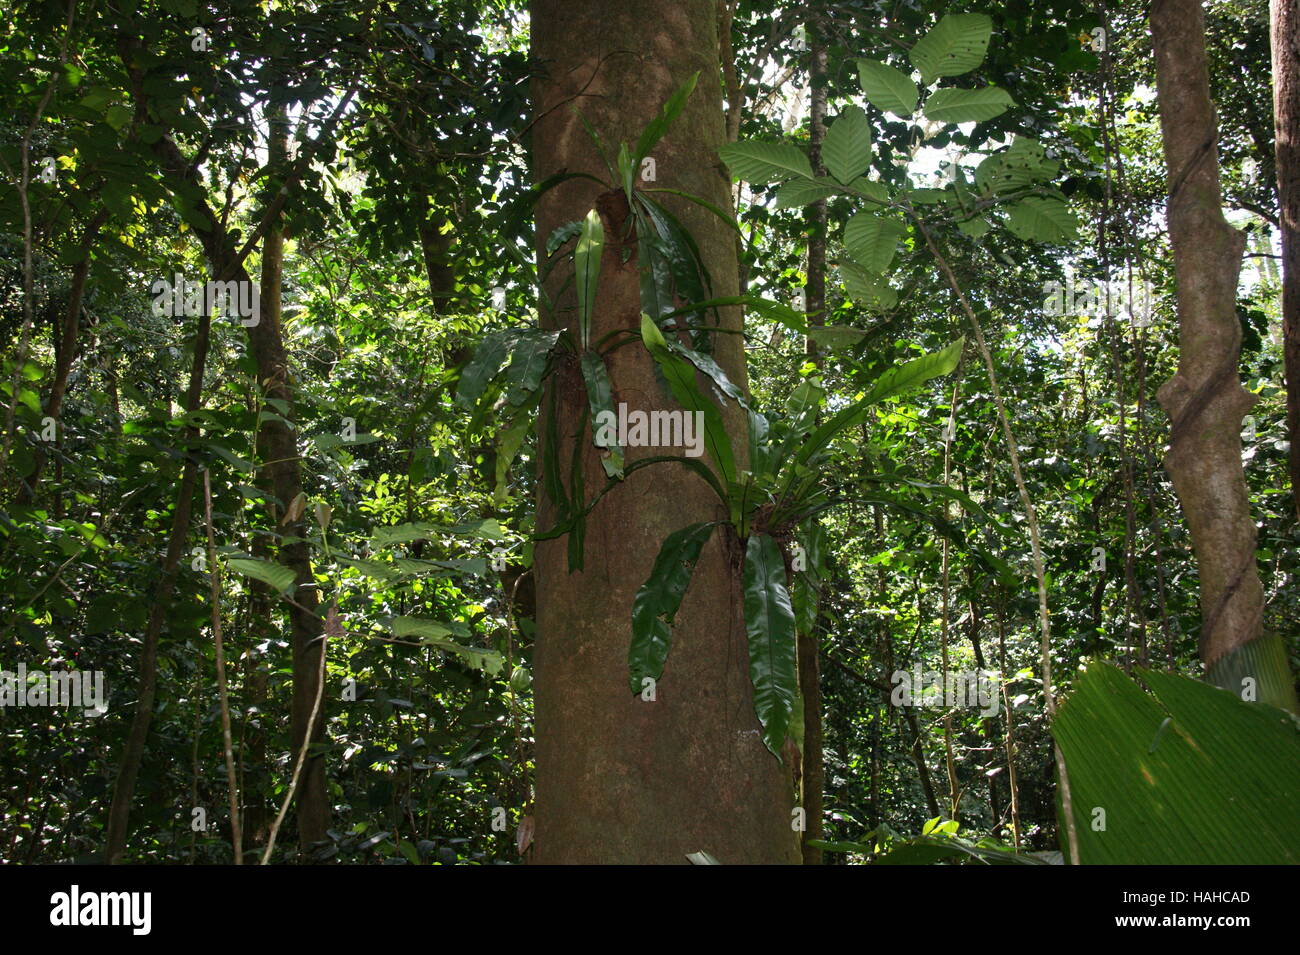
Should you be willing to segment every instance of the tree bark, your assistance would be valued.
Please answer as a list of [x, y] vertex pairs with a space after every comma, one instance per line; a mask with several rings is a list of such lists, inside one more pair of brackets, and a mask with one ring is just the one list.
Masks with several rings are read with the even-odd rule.
[[1151, 22], [1157, 69], [1158, 99], [1169, 186], [1167, 219], [1174, 260], [1181, 349], [1177, 373], [1159, 389], [1158, 398], [1172, 421], [1170, 447], [1165, 462], [1188, 522], [1198, 566], [1202, 620], [1199, 649], [1209, 680], [1236, 692], [1243, 692], [1242, 678], [1254, 678], [1261, 699], [1294, 707], [1294, 690], [1290, 683], [1285, 654], [1277, 638], [1263, 639], [1263, 593], [1256, 566], [1256, 536], [1241, 460], [1240, 426], [1255, 400], [1240, 384], [1238, 368], [1241, 336], [1235, 293], [1246, 238], [1223, 219], [1217, 156], [1217, 121], [1209, 93], [1203, 13], [1199, 0], [1154, 0]]
[[1271, 0], [1271, 36], [1275, 134], [1275, 154], [1282, 255], [1282, 321], [1288, 431], [1290, 439], [1289, 465], [1294, 507], [1300, 521], [1300, 0]]
[[[587, 522], [585, 570], [569, 573], [566, 538], [536, 543], [537, 641], [534, 660], [537, 776], [533, 861], [541, 863], [686, 863], [686, 853], [705, 850], [725, 864], [799, 863], [799, 844], [792, 826], [792, 778], [762, 743], [752, 705], [740, 578], [741, 550], [728, 528], [717, 530], [703, 550], [676, 621], [671, 652], [653, 703], [629, 692], [627, 663], [632, 603], [666, 536], [689, 523], [726, 518], [718, 502], [699, 478], [674, 465], [657, 465], [630, 475], [594, 508]], [[723, 139], [716, 4], [708, 0], [638, 0], [616, 5], [590, 0], [533, 0], [530, 6], [535, 60], [533, 154], [537, 182], [561, 170], [604, 176], [606, 172], [575, 108], [609, 144], [634, 140], [674, 90], [697, 69], [702, 76], [682, 115], [654, 150], [659, 185], [680, 189], [729, 208], [729, 180], [716, 152]], [[591, 334], [594, 343], [614, 329], [637, 330], [641, 313], [636, 249], [621, 242], [626, 225], [616, 192], [601, 202], [606, 237]], [[576, 434], [587, 399], [576, 364], [568, 359], [548, 382], [540, 431], [543, 455], [548, 452], [548, 416], [555, 415], [559, 460], [570, 461], [577, 440], [586, 488], [602, 487], [605, 479], [587, 428]], [[657, 381], [650, 356], [635, 341], [606, 355], [616, 403], [647, 411], [676, 407]], [[718, 296], [736, 294], [737, 262], [733, 237], [723, 224], [693, 204], [675, 201], [672, 208], [695, 237]], [[536, 213], [538, 255], [555, 226], [585, 217], [601, 190], [588, 180], [570, 180], [541, 196]], [[740, 336], [718, 334], [714, 357], [739, 387], [747, 385]], [[555, 268], [547, 290], [556, 306], [542, 316], [547, 328], [573, 324], [572, 291], [561, 292], [565, 268]], [[743, 467], [744, 423], [734, 404], [723, 412]], [[554, 525], [555, 506], [540, 492], [537, 528]], [[737, 331], [742, 323], [735, 309], [724, 309], [723, 326]], [[628, 463], [663, 449], [628, 448]]]

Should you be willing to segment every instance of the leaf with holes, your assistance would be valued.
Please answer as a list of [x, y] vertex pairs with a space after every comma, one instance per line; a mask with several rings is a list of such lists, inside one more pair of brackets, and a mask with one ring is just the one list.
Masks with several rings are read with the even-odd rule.
[[984, 14], [947, 14], [910, 50], [909, 59], [922, 75], [922, 83], [928, 85], [940, 77], [957, 76], [973, 70], [983, 62], [991, 35], [992, 19]]

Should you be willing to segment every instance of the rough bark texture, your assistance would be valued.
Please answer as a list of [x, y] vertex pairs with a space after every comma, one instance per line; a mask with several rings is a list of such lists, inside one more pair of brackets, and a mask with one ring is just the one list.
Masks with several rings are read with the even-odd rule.
[[[627, 664], [632, 600], [667, 535], [688, 523], [725, 517], [708, 487], [683, 468], [659, 464], [632, 475], [604, 498], [588, 518], [585, 571], [568, 572], [566, 539], [538, 542], [535, 553], [538, 605], [535, 680], [537, 782], [533, 860], [540, 863], [686, 863], [685, 853], [704, 849], [726, 864], [799, 862], [790, 775], [764, 747], [752, 708], [737, 545], [729, 533], [716, 532], [704, 549], [676, 621], [671, 652], [653, 703], [629, 692]], [[679, 188], [727, 208], [729, 180], [715, 152], [724, 135], [719, 86], [718, 13], [713, 2], [642, 0], [614, 5], [591, 0], [535, 0], [530, 7], [535, 64], [533, 154], [537, 182], [563, 169], [607, 175], [574, 107], [612, 146], [635, 138], [675, 88], [698, 69], [701, 81], [674, 127], [654, 150], [658, 185]], [[606, 241], [591, 337], [593, 343], [615, 328], [637, 329], [640, 311], [637, 254], [622, 262], [625, 207], [608, 195], [602, 203]], [[676, 407], [656, 379], [646, 350], [635, 341], [606, 356], [617, 402], [648, 411]], [[698, 242], [717, 295], [735, 294], [738, 273], [733, 236], [719, 221], [689, 203], [673, 205]], [[568, 462], [586, 397], [576, 365], [566, 361], [550, 383], [540, 432], [545, 442], [547, 407], [556, 402], [560, 460]], [[560, 224], [584, 217], [602, 191], [591, 181], [572, 180], [545, 194], [537, 205], [538, 246]], [[739, 386], [746, 383], [740, 336], [720, 334], [714, 356]], [[553, 327], [575, 327], [572, 293], [558, 294], [567, 269], [560, 265], [550, 279], [557, 308], [543, 319]], [[588, 496], [605, 481], [586, 428], [582, 458]], [[556, 509], [543, 493], [539, 500], [538, 529], [552, 527]], [[724, 412], [739, 452], [745, 431], [736, 408]], [[628, 462], [666, 449], [628, 448]], [[727, 327], [740, 328], [734, 311], [723, 316]]]
[[1295, 511], [1300, 520], [1300, 0], [1272, 0], [1271, 7], [1273, 89], [1274, 93], [1275, 150], [1282, 256], [1282, 318], [1288, 430], [1290, 438], [1290, 474]]
[[1262, 590], [1255, 563], [1256, 530], [1251, 517], [1241, 460], [1240, 426], [1255, 399], [1240, 385], [1238, 369], [1241, 332], [1236, 310], [1236, 291], [1245, 238], [1222, 216], [1217, 154], [1217, 122], [1209, 94], [1202, 9], [1198, 0], [1155, 0], [1150, 18], [1156, 56], [1159, 106], [1169, 185], [1167, 221], [1174, 256], [1180, 339], [1179, 371], [1159, 389], [1158, 397], [1173, 424], [1166, 464], [1190, 528], [1199, 572], [1202, 625], [1199, 653], [1207, 667], [1225, 654], [1262, 636]]

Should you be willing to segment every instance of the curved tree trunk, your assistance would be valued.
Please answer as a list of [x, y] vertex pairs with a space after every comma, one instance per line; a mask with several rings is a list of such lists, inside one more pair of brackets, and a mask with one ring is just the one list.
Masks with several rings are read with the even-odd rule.
[[[719, 530], [705, 546], [676, 621], [672, 651], [653, 703], [629, 692], [627, 665], [632, 601], [667, 535], [689, 523], [726, 518], [711, 490], [682, 467], [660, 464], [633, 474], [595, 507], [587, 523], [585, 570], [568, 572], [567, 538], [537, 542], [537, 642], [534, 661], [537, 777], [533, 860], [542, 863], [686, 863], [686, 853], [705, 850], [725, 864], [799, 862], [799, 845], [791, 824], [793, 800], [789, 772], [764, 748], [752, 706], [737, 541]], [[718, 10], [710, 0], [637, 0], [617, 5], [591, 0], [536, 0], [531, 4], [534, 80], [533, 172], [538, 182], [562, 170], [608, 176], [575, 108], [616, 152], [620, 140], [632, 143], [675, 88], [698, 69], [701, 79], [679, 120], [654, 150], [658, 186], [678, 188], [729, 208], [729, 180], [716, 152], [724, 137], [719, 81]], [[638, 329], [640, 310], [637, 256], [621, 261], [626, 209], [616, 193], [601, 202], [606, 239], [590, 339], [595, 343], [613, 329]], [[587, 400], [576, 363], [565, 362], [548, 384], [540, 432], [545, 450], [553, 401], [559, 460], [569, 462], [578, 440], [587, 498], [605, 479], [587, 428], [576, 434]], [[656, 379], [651, 356], [636, 341], [607, 355], [615, 402], [646, 411], [677, 407]], [[736, 294], [737, 262], [733, 234], [707, 212], [682, 201], [673, 208], [696, 239], [717, 296]], [[543, 195], [537, 206], [537, 243], [542, 248], [554, 227], [586, 216], [602, 190], [588, 180], [571, 180]], [[542, 319], [551, 328], [575, 324], [571, 288], [560, 294], [566, 268], [559, 266], [546, 289], [555, 305]], [[739, 387], [747, 382], [740, 336], [717, 334], [715, 357]], [[742, 465], [745, 429], [737, 407], [723, 411]], [[543, 491], [539, 501], [537, 529], [551, 528], [556, 510]], [[627, 461], [659, 453], [661, 448], [628, 448]], [[726, 327], [741, 327], [736, 310], [723, 310]]]
[[1199, 0], [1156, 0], [1151, 11], [1162, 134], [1169, 184], [1167, 219], [1175, 266], [1180, 342], [1178, 373], [1160, 388], [1158, 396], [1173, 425], [1166, 463], [1190, 529], [1199, 572], [1202, 621], [1200, 653], [1210, 681], [1238, 693], [1295, 709], [1295, 697], [1281, 640], [1263, 632], [1263, 592], [1256, 566], [1256, 536], [1241, 460], [1240, 427], [1255, 400], [1241, 385], [1238, 369], [1241, 335], [1235, 295], [1246, 238], [1222, 216], [1217, 146], [1217, 121], [1209, 93], [1202, 6]]

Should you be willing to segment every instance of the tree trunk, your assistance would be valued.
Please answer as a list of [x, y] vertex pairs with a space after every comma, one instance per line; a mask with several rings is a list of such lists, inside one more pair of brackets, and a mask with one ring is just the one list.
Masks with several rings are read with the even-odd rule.
[[1217, 156], [1217, 123], [1209, 92], [1202, 9], [1199, 0], [1154, 0], [1151, 16], [1163, 141], [1169, 185], [1167, 219], [1174, 260], [1180, 335], [1179, 371], [1159, 389], [1158, 396], [1173, 425], [1166, 465], [1189, 524], [1198, 567], [1202, 618], [1199, 651], [1210, 682], [1244, 695], [1253, 687], [1259, 699], [1294, 708], [1295, 697], [1281, 640], [1263, 634], [1263, 593], [1256, 566], [1256, 536], [1241, 461], [1240, 428], [1255, 399], [1241, 387], [1238, 369], [1241, 333], [1236, 310], [1236, 291], [1245, 238], [1223, 219]]
[[[293, 682], [291, 706], [292, 753], [296, 756], [306, 739], [320, 681], [321, 621], [315, 614], [318, 598], [307, 541], [303, 540], [304, 522], [301, 517], [280, 529], [286, 536], [280, 548], [279, 561], [296, 572], [295, 604], [289, 604]], [[281, 326], [284, 235], [278, 221], [267, 228], [262, 248], [259, 323], [249, 328], [250, 343], [267, 397], [281, 400], [288, 406], [292, 399]], [[259, 485], [268, 488], [279, 503], [273, 510], [273, 524], [278, 526], [284, 511], [302, 491], [296, 434], [281, 419], [268, 417], [261, 424], [258, 435], [259, 457], [264, 463], [259, 473]], [[304, 851], [327, 838], [329, 807], [324, 756], [307, 756], [296, 796], [300, 848]], [[288, 161], [288, 123], [282, 107], [271, 115], [269, 126], [268, 163], [273, 175], [280, 175]], [[312, 745], [324, 739], [324, 706], [309, 732]], [[284, 411], [284, 419], [292, 420], [291, 410]]]
[[[674, 465], [658, 465], [635, 473], [604, 497], [587, 519], [585, 569], [569, 573], [566, 537], [536, 544], [537, 640], [534, 662], [537, 766], [534, 861], [541, 863], [686, 863], [686, 853], [705, 850], [725, 864], [799, 862], [799, 846], [792, 824], [791, 775], [764, 747], [752, 706], [740, 579], [741, 551], [729, 529], [719, 529], [705, 546], [676, 620], [671, 654], [652, 703], [629, 691], [627, 661], [632, 603], [666, 536], [689, 523], [726, 518], [718, 502], [699, 478]], [[590, 0], [533, 0], [534, 177], [538, 182], [561, 170], [607, 175], [576, 109], [616, 151], [620, 140], [633, 142], [672, 92], [697, 69], [702, 76], [682, 115], [655, 149], [658, 185], [680, 189], [728, 208], [729, 180], [716, 152], [723, 139], [716, 6], [707, 0], [638, 0], [616, 5]], [[591, 333], [593, 343], [614, 329], [638, 329], [640, 308], [637, 256], [621, 261], [625, 208], [619, 209], [619, 193], [601, 202], [606, 238]], [[576, 364], [569, 359], [548, 383], [540, 432], [546, 454], [549, 415], [555, 415], [559, 459], [568, 463], [578, 440], [586, 489], [603, 486], [604, 476], [587, 428], [576, 434], [587, 399]], [[676, 407], [655, 377], [651, 356], [636, 341], [606, 355], [616, 402], [647, 411]], [[717, 296], [736, 294], [737, 263], [733, 236], [724, 225], [691, 203], [672, 205], [697, 242]], [[601, 190], [588, 180], [571, 180], [544, 194], [536, 207], [539, 250], [555, 227], [585, 217]], [[557, 266], [547, 288], [555, 307], [542, 316], [551, 329], [573, 322], [572, 290], [560, 291], [566, 269]], [[740, 336], [719, 334], [714, 356], [740, 388], [747, 384]], [[745, 429], [738, 408], [723, 410], [742, 467]], [[556, 508], [543, 492], [539, 495], [538, 530], [553, 526]], [[731, 308], [723, 311], [724, 326], [739, 330], [740, 316]], [[628, 448], [628, 463], [662, 449]]]
[[[824, 761], [819, 646], [815, 633], [801, 632], [797, 634], [800, 690], [803, 696], [802, 805], [806, 813], [806, 830], [803, 835], [802, 851], [804, 864], [819, 865], [824, 862], [822, 849], [808, 843], [823, 839]], [[806, 284], [806, 312], [809, 326], [825, 325], [826, 246], [827, 206], [823, 198], [812, 204], [807, 211], [808, 261]], [[821, 156], [821, 146], [825, 135], [827, 54], [819, 22], [814, 18], [806, 25], [810, 40], [809, 79], [811, 91], [810, 122], [810, 161], [816, 176], [827, 174]], [[809, 336], [805, 343], [806, 354], [821, 368], [821, 360], [815, 340]]]
[[1300, 0], [1271, 0], [1272, 59], [1275, 135], [1275, 153], [1282, 255], [1282, 321], [1288, 431], [1290, 439], [1290, 475], [1295, 511], [1300, 521]]

